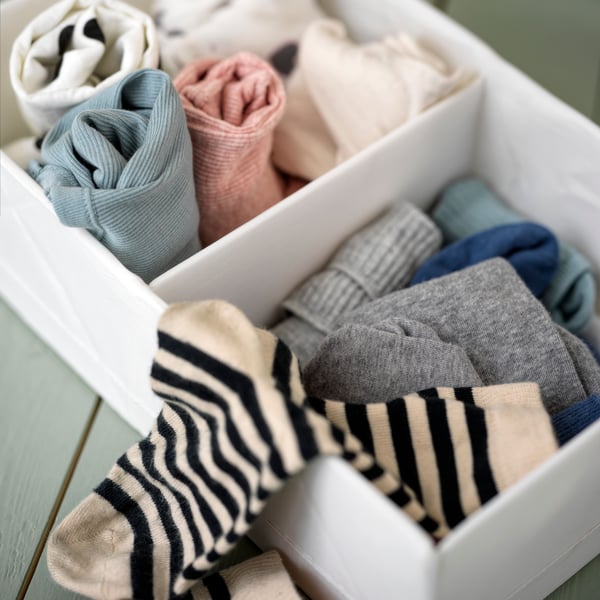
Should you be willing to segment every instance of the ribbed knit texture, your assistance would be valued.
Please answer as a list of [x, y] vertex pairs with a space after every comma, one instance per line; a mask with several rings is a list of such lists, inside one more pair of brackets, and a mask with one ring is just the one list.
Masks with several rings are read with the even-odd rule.
[[311, 405], [342, 430], [353, 433], [385, 469], [409, 484], [428, 511], [436, 520], [451, 529], [498, 493], [513, 485], [557, 450], [557, 444], [548, 414], [543, 405], [538, 386], [532, 382], [486, 387], [434, 388], [396, 398], [390, 398], [385, 402], [363, 406], [336, 401], [308, 398]]
[[469, 236], [448, 245], [425, 262], [412, 277], [410, 284], [414, 285], [461, 269], [495, 257], [505, 258], [513, 267], [533, 294], [538, 298], [545, 292], [557, 271], [559, 251], [558, 242], [552, 232], [537, 224], [524, 222], [497, 226]]
[[52, 534], [48, 548], [48, 568], [56, 581], [68, 588], [91, 597], [114, 598], [172, 598], [184, 594], [231, 549], [250, 526], [273, 493], [317, 455], [342, 456], [429, 533], [441, 538], [448, 530], [431, 519], [410, 488], [381, 468], [353, 434], [339, 429], [307, 405], [297, 362], [285, 345], [266, 331], [255, 328], [241, 312], [222, 300], [174, 305], [168, 308], [159, 321], [159, 345], [152, 368], [151, 380], [153, 391], [166, 401], [149, 435], [123, 455], [91, 495], [70, 513]]
[[[396, 33], [374, 42], [359, 45], [350, 39], [343, 22], [328, 18], [313, 22], [303, 34], [299, 48], [298, 69], [301, 74], [289, 89], [289, 94], [298, 93], [302, 101], [292, 100], [281, 124], [282, 135], [278, 137], [274, 155], [274, 162], [287, 172], [310, 178], [323, 173], [331, 164], [327, 152], [331, 145], [318, 123], [320, 115], [335, 147], [335, 163], [342, 162], [391, 131], [404, 124], [457, 89], [466, 80], [467, 74], [463, 69], [452, 70], [442, 59], [405, 33]], [[311, 139], [308, 131], [314, 131], [317, 135]], [[305, 162], [305, 153], [311, 155], [311, 160]], [[306, 106], [311, 99], [315, 108]]]
[[124, 2], [116, 0], [62, 0], [38, 14], [17, 37], [12, 47], [9, 66], [11, 82], [25, 120], [35, 135], [43, 135], [72, 107], [116, 83], [128, 74], [143, 67], [157, 68], [159, 60], [157, 33], [154, 24], [148, 15]]
[[503, 258], [496, 258], [428, 282], [389, 294], [339, 318], [336, 323], [338, 327], [348, 323], [374, 326], [384, 320], [401, 317], [423, 323], [434, 329], [442, 341], [457, 345], [465, 351], [477, 373], [485, 385], [530, 381], [537, 382], [540, 386], [542, 397], [549, 412], [555, 413], [598, 391], [600, 383], [600, 368], [583, 343], [570, 333], [555, 324], [546, 310], [527, 288], [511, 266]]
[[271, 67], [257, 56], [243, 52], [221, 61], [214, 59], [201, 59], [186, 66], [173, 81], [181, 97], [193, 145], [195, 187], [200, 216], [200, 238], [203, 245], [208, 245], [265, 210], [299, 187], [299, 182], [291, 181], [276, 170], [271, 163], [273, 129], [282, 116], [285, 103], [285, 93], [280, 79]]
[[226, 569], [221, 572], [209, 575], [191, 589], [193, 600], [300, 600], [300, 597], [290, 577], [286, 571], [277, 551], [272, 550]]
[[311, 0], [276, 1], [270, 0], [229, 0], [225, 2], [208, 2], [204, 0], [153, 0], [152, 10], [158, 29], [161, 53], [161, 65], [173, 78], [188, 63], [198, 59], [211, 57], [226, 58], [240, 51], [249, 51], [269, 62], [283, 76], [288, 75], [295, 65], [298, 42], [302, 33], [309, 23], [323, 15], [318, 2]]
[[44, 138], [41, 150], [43, 164], [31, 163], [29, 172], [43, 188], [62, 223], [69, 226], [85, 228], [112, 252], [132, 272], [149, 281], [198, 250], [198, 211], [195, 200], [192, 166], [192, 148], [181, 103], [167, 73], [152, 69], [141, 69], [68, 111]]
[[468, 387], [481, 386], [482, 382], [465, 351], [455, 344], [442, 341], [432, 327], [400, 316], [381, 321], [373, 326], [354, 324], [344, 325], [324, 338], [316, 353], [303, 370], [304, 386], [309, 395], [324, 398], [332, 398], [359, 404], [385, 402], [416, 390], [442, 386], [449, 387]]
[[[433, 211], [432, 217], [441, 229], [447, 242], [451, 242], [498, 225], [521, 222], [525, 219], [506, 206], [480, 179], [464, 179], [451, 184], [442, 193], [440, 201]], [[577, 250], [568, 244], [559, 240], [559, 257], [557, 271], [545, 292], [540, 299], [550, 312], [554, 321], [573, 332], [578, 332], [587, 324], [594, 311], [596, 293], [594, 280], [590, 264]]]
[[406, 285], [419, 265], [435, 252], [441, 246], [441, 235], [431, 220], [419, 209], [408, 203], [400, 203], [348, 239], [339, 249], [324, 270], [311, 276], [283, 302], [283, 307], [292, 315], [273, 327], [272, 332], [287, 343], [303, 365], [312, 357], [323, 337], [333, 330], [335, 320], [340, 316], [369, 301]]
[[552, 416], [552, 423], [558, 440], [560, 445], [565, 444], [582, 431], [600, 418], [600, 395], [592, 395], [587, 398], [576, 403], [553, 415]]

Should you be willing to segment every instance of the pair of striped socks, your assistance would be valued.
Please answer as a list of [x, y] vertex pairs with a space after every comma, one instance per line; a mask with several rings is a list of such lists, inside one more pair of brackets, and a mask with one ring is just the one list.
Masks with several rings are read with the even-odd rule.
[[91, 597], [194, 598], [198, 583], [245, 533], [271, 496], [318, 455], [333, 455], [348, 461], [427, 532], [438, 539], [465, 516], [556, 451], [556, 441], [536, 384], [516, 384], [469, 390], [442, 388], [409, 395], [381, 405], [357, 406], [306, 397], [297, 361], [285, 345], [268, 332], [254, 327], [239, 310], [222, 300], [172, 305], [159, 322], [159, 345], [151, 372], [152, 389], [166, 402], [149, 435], [125, 453], [95, 490], [55, 529], [48, 550], [49, 571], [60, 584]]

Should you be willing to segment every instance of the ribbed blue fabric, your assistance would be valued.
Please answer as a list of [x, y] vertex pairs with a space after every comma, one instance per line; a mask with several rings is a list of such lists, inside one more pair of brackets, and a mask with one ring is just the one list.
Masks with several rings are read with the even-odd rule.
[[563, 445], [594, 422], [600, 418], [600, 396], [593, 394], [587, 398], [576, 403], [552, 415], [551, 416], [553, 425], [559, 445]]
[[191, 143], [181, 102], [167, 74], [156, 69], [141, 69], [67, 112], [47, 134], [41, 147], [42, 163], [32, 162], [28, 170], [45, 191], [62, 223], [69, 226], [85, 228], [110, 250], [129, 269], [148, 282], [175, 264], [199, 250], [198, 231], [199, 218], [194, 189]]
[[[446, 187], [432, 215], [434, 220], [442, 231], [446, 242], [452, 242], [489, 228], [505, 224], [523, 222], [524, 218], [502, 203], [483, 181], [472, 178], [458, 181]], [[572, 332], [578, 332], [586, 325], [593, 313], [595, 302], [595, 285], [590, 264], [577, 250], [568, 244], [559, 240], [559, 255], [557, 271], [550, 284], [540, 299], [551, 314], [554, 321]]]
[[494, 227], [472, 235], [448, 245], [425, 262], [414, 275], [411, 281], [411, 285], [430, 280], [495, 257], [505, 258], [513, 267], [533, 294], [539, 298], [546, 290], [557, 270], [559, 253], [558, 241], [552, 232], [537, 224], [524, 222]]

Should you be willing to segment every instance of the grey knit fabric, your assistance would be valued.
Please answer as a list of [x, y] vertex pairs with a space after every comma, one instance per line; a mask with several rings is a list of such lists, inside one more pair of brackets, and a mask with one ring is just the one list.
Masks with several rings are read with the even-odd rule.
[[559, 325], [555, 325], [557, 330], [571, 357], [580, 380], [585, 390], [588, 395], [596, 394], [600, 394], [600, 366], [585, 343], [577, 336]]
[[552, 414], [600, 390], [594, 389], [600, 376], [600, 366], [592, 362], [583, 351], [584, 347], [577, 344], [553, 323], [548, 313], [529, 291], [511, 266], [503, 259], [497, 258], [431, 281], [387, 295], [339, 318], [336, 324], [340, 327], [348, 323], [375, 326], [385, 320], [399, 316], [423, 323], [434, 329], [441, 340], [463, 348], [484, 385], [531, 381], [539, 384], [546, 407]]
[[401, 316], [384, 320], [373, 326], [354, 324], [343, 325], [324, 339], [313, 359], [306, 366], [304, 373], [305, 388], [308, 395], [341, 400], [350, 403], [363, 403], [386, 402], [418, 390], [435, 387], [475, 387], [483, 385], [464, 350], [455, 344], [442, 341], [433, 328], [428, 325]]
[[286, 343], [296, 355], [302, 365], [311, 358], [324, 336], [332, 331], [337, 318], [365, 303], [405, 286], [419, 266], [441, 247], [441, 233], [429, 217], [409, 203], [402, 203], [393, 208], [371, 224], [361, 230], [344, 243], [324, 270], [312, 276], [298, 288], [284, 301], [283, 306], [291, 315], [273, 328], [272, 332]]

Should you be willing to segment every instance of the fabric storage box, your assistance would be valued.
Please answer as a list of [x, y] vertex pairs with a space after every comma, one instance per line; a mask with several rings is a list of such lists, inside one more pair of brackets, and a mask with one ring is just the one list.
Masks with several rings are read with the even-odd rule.
[[[531, 82], [466, 31], [424, 3], [413, 0], [386, 0], [375, 4], [359, 0], [322, 1], [325, 10], [345, 21], [356, 40], [367, 40], [401, 29], [422, 37], [453, 63], [468, 66], [480, 75], [478, 80], [221, 240], [146, 285], [86, 232], [62, 227], [39, 187], [3, 153], [1, 157], [0, 294], [129, 422], [145, 434], [161, 404], [150, 392], [147, 375], [155, 347], [155, 325], [167, 302], [221, 297], [234, 302], [258, 324], [272, 323], [281, 300], [308, 275], [322, 266], [341, 241], [393, 202], [407, 200], [425, 208], [447, 181], [470, 172], [482, 177], [518, 211], [546, 225], [582, 251], [600, 273], [600, 246], [594, 237], [600, 220], [600, 130]], [[260, 545], [280, 547], [298, 583], [314, 598], [537, 598], [549, 592], [600, 551], [600, 470], [596, 458], [600, 450], [600, 427], [597, 423], [529, 477], [470, 517], [436, 548], [420, 530], [348, 466], [336, 459], [320, 459], [272, 500], [251, 534]], [[28, 133], [19, 118], [6, 67], [12, 39], [41, 8], [31, 0], [9, 0], [2, 4], [2, 65], [1, 144]], [[597, 316], [588, 333], [600, 343], [600, 322]]]

